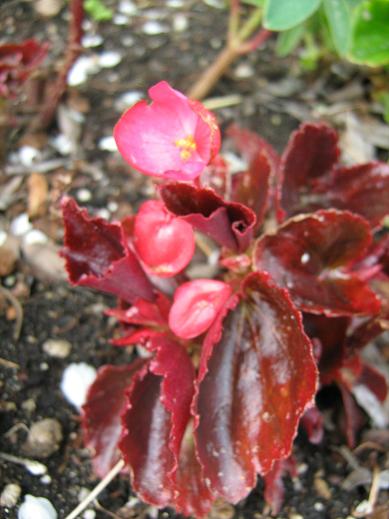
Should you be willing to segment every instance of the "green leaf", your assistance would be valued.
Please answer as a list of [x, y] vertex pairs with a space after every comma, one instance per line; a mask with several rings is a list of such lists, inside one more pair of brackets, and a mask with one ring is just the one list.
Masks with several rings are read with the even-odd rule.
[[242, 0], [243, 2], [243, 3], [254, 6], [259, 7], [263, 5], [265, 0]]
[[84, 7], [89, 16], [96, 21], [107, 21], [112, 19], [113, 15], [112, 10], [108, 8], [103, 4], [102, 0], [85, 0]]
[[353, 21], [352, 38], [349, 56], [350, 60], [358, 63], [373, 66], [381, 66], [389, 63], [389, 0], [368, 0], [363, 2], [356, 8]]
[[265, 0], [264, 9], [264, 27], [270, 30], [283, 31], [294, 27], [304, 21], [318, 9], [321, 3], [321, 0]]
[[343, 56], [348, 51], [351, 34], [351, 15], [350, 8], [346, 0], [323, 0], [324, 9], [329, 25], [329, 27], [333, 43], [338, 53]]
[[279, 57], [283, 57], [289, 54], [297, 47], [301, 40], [305, 29], [304, 23], [302, 23], [286, 31], [280, 32], [277, 39], [276, 48], [276, 53]]

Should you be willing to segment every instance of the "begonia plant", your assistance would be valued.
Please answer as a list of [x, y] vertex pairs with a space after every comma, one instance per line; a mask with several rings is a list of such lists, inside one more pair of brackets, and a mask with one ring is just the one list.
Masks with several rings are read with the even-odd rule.
[[[120, 151], [133, 168], [156, 179], [155, 199], [143, 203], [136, 215], [112, 223], [90, 215], [67, 196], [62, 202], [65, 227], [64, 254], [71, 283], [115, 294], [119, 304], [106, 312], [121, 323], [123, 334], [112, 340], [114, 346], [129, 348], [129, 364], [103, 366], [90, 389], [83, 410], [83, 427], [86, 446], [91, 449], [95, 473], [102, 478], [122, 457], [130, 474], [132, 487], [142, 500], [158, 507], [171, 506], [184, 515], [205, 517], [218, 497], [235, 504], [255, 487], [258, 475], [265, 478], [265, 498], [278, 509], [282, 498], [281, 474], [293, 470], [292, 446], [300, 421], [311, 442], [319, 442], [323, 436], [323, 421], [314, 400], [317, 392], [323, 385], [336, 384], [344, 401], [344, 430], [351, 445], [358, 431], [360, 411], [353, 397], [356, 388], [363, 386], [378, 406], [388, 392], [383, 376], [359, 357], [362, 348], [388, 326], [389, 242], [381, 224], [389, 209], [389, 165], [377, 162], [347, 167], [340, 165], [336, 133], [324, 123], [306, 122], [293, 134], [284, 153], [280, 157], [268, 143], [254, 133], [232, 126], [228, 135], [248, 167], [231, 176], [227, 161], [219, 155], [220, 135], [213, 115], [162, 81], [150, 89], [151, 104], [141, 100], [124, 114], [113, 131]], [[218, 251], [219, 266], [213, 279], [191, 277], [189, 268], [205, 255], [197, 247], [206, 236]], [[133, 345], [143, 345], [149, 356], [134, 359]]]

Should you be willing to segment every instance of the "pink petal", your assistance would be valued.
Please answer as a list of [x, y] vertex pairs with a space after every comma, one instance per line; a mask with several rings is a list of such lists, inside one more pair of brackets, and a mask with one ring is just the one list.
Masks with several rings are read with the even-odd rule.
[[207, 279], [199, 279], [182, 284], [176, 291], [173, 304], [169, 316], [169, 325], [171, 329], [178, 337], [186, 339], [197, 337], [207, 330], [214, 320], [223, 306], [229, 298], [231, 294], [231, 287], [226, 283], [219, 281]]
[[136, 217], [134, 231], [134, 245], [139, 256], [146, 266], [156, 275], [162, 277], [168, 277], [173, 276], [185, 268], [191, 260], [195, 249], [194, 233], [190, 224], [170, 214], [166, 209], [162, 201], [148, 201], [143, 204]]
[[214, 120], [212, 116], [208, 118], [204, 117], [204, 113], [209, 113], [202, 107], [201, 111], [182, 94], [174, 89], [166, 82], [162, 81], [149, 89], [149, 94], [153, 102], [149, 106], [145, 101], [141, 101], [128, 110], [121, 118], [114, 129], [114, 135], [118, 148], [125, 160], [138, 170], [147, 175], [157, 176], [181, 180], [191, 180], [199, 176], [215, 153], [215, 141], [217, 144], [217, 133], [214, 129]]

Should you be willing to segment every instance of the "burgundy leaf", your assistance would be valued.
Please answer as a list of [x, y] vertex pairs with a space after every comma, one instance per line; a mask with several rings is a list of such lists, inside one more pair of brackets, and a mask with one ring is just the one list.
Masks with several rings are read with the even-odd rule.
[[192, 185], [181, 183], [171, 183], [162, 186], [160, 192], [168, 210], [187, 221], [196, 229], [208, 235], [221, 245], [242, 252], [247, 248], [253, 235], [253, 231], [256, 224], [256, 217], [252, 210], [240, 203], [226, 202], [210, 188], [199, 188]]
[[145, 362], [141, 358], [128, 365], [120, 366], [107, 365], [99, 369], [96, 379], [89, 389], [86, 402], [83, 407], [83, 427], [86, 446], [93, 451], [92, 463], [95, 473], [102, 478], [119, 459], [117, 447], [121, 432], [121, 422], [120, 417], [126, 402], [125, 393], [133, 376], [141, 369]]
[[47, 55], [48, 47], [47, 43], [41, 44], [34, 39], [30, 39], [18, 44], [12, 43], [0, 45], [0, 96], [9, 97], [14, 96], [21, 85], [30, 76], [34, 69], [38, 67]]
[[319, 410], [315, 405], [307, 410], [304, 414], [301, 419], [301, 425], [304, 429], [307, 435], [309, 442], [313, 444], [320, 444], [323, 438], [324, 434], [324, 422], [323, 417]]
[[172, 502], [174, 495], [173, 479], [177, 470], [180, 445], [190, 416], [190, 405], [193, 393], [194, 370], [191, 360], [182, 346], [161, 336], [156, 342], [157, 350], [156, 355], [141, 372], [136, 375], [129, 390], [127, 408], [123, 415], [123, 433], [119, 446], [126, 462], [130, 465], [133, 476], [133, 488], [144, 501], [159, 506], [164, 506]]
[[385, 376], [379, 371], [375, 368], [369, 364], [363, 363], [362, 370], [360, 375], [356, 381], [354, 385], [363, 385], [367, 387], [375, 396], [379, 401], [384, 402], [388, 394], [388, 387]]
[[327, 199], [327, 206], [350, 211], [361, 215], [368, 220], [373, 227], [377, 227], [385, 216], [389, 214], [389, 165], [382, 162], [371, 162], [360, 165], [356, 165], [352, 167], [340, 167], [334, 170], [329, 181], [324, 186], [325, 192]]
[[278, 514], [281, 509], [283, 503], [285, 491], [283, 480], [284, 476], [289, 473], [295, 478], [297, 475], [297, 471], [296, 462], [293, 456], [291, 456], [287, 459], [276, 461], [271, 469], [264, 477], [265, 488], [264, 495], [265, 500], [271, 507], [272, 514]]
[[263, 138], [254, 132], [245, 129], [233, 124], [227, 130], [227, 134], [233, 141], [236, 148], [248, 162], [251, 162], [255, 157], [259, 153], [265, 152], [274, 168], [279, 164], [280, 158], [278, 154], [271, 144]]
[[313, 340], [318, 340], [320, 344], [320, 354], [318, 366], [319, 366], [320, 380], [323, 385], [332, 383], [334, 377], [338, 369], [342, 367], [344, 359], [347, 353], [346, 343], [345, 345], [347, 329], [350, 323], [350, 317], [327, 317], [323, 315], [304, 314], [304, 328], [308, 336]]
[[311, 403], [316, 389], [317, 373], [310, 342], [303, 330], [301, 316], [292, 303], [286, 291], [275, 286], [269, 276], [263, 273], [252, 273], [244, 280], [240, 301], [232, 300], [226, 304], [224, 312], [212, 326], [206, 337], [203, 347], [194, 407], [196, 429], [195, 433], [197, 449], [204, 472], [204, 477], [209, 479], [211, 488], [228, 501], [236, 502], [246, 496], [256, 483], [256, 473], [264, 474], [270, 470], [274, 460], [288, 457], [300, 417]]
[[254, 252], [254, 265], [257, 270], [269, 272], [280, 286], [288, 288], [294, 302], [299, 309], [311, 313], [335, 316], [362, 314], [377, 314], [380, 308], [380, 302], [366, 282], [360, 279], [357, 274], [349, 271], [350, 267], [367, 251], [371, 242], [370, 228], [365, 220], [358, 216], [350, 213], [332, 210], [323, 210], [310, 215], [297, 217], [288, 221], [274, 234], [265, 236], [257, 242]]
[[114, 317], [123, 323], [128, 324], [147, 326], [152, 326], [165, 325], [168, 321], [168, 317], [171, 305], [169, 298], [160, 292], [157, 292], [154, 302], [139, 299], [127, 309], [120, 308], [107, 309], [106, 314]]
[[349, 447], [354, 449], [356, 442], [356, 435], [364, 424], [365, 420], [362, 412], [356, 403], [349, 388], [345, 385], [338, 382], [338, 386], [340, 390], [343, 403], [343, 408], [344, 412], [342, 418], [341, 425]]
[[261, 225], [263, 221], [268, 204], [269, 192], [270, 187], [271, 163], [268, 155], [264, 152], [259, 152], [250, 162], [247, 170], [236, 174], [232, 177], [231, 198], [234, 201], [245, 205], [253, 210], [257, 218], [257, 226]]
[[336, 132], [326, 124], [309, 122], [301, 125], [292, 135], [281, 159], [280, 170], [279, 200], [281, 207], [281, 216], [285, 217], [285, 213], [290, 216], [301, 212], [301, 207], [308, 206], [312, 210], [311, 202], [309, 198], [315, 181], [329, 173], [338, 161], [339, 151], [337, 144], [338, 138]]
[[103, 218], [90, 217], [85, 209], [80, 209], [72, 198], [64, 198], [62, 202], [63, 217], [65, 226], [64, 247], [62, 253], [65, 258], [70, 281], [76, 285], [86, 286], [111, 293], [129, 302], [133, 302], [140, 297], [149, 300], [154, 300], [153, 288], [134, 254], [123, 242], [123, 236], [120, 224], [106, 222]]

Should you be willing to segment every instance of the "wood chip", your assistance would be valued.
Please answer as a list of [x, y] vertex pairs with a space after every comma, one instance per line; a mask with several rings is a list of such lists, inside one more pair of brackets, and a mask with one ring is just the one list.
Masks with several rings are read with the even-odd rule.
[[47, 180], [44, 175], [37, 173], [32, 173], [28, 180], [28, 214], [31, 219], [41, 216], [45, 215], [47, 210], [48, 188], [48, 184]]

